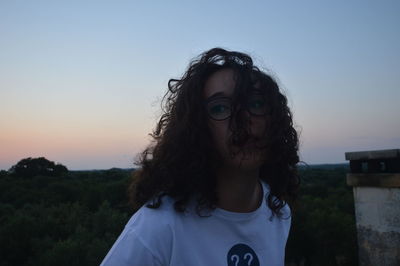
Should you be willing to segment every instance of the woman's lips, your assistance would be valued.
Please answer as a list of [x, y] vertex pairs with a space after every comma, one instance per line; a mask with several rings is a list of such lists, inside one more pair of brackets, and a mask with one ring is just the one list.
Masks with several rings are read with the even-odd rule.
[[237, 145], [233, 144], [232, 147], [235, 149], [239, 150], [248, 151], [259, 150], [261, 146], [261, 142], [249, 141], [241, 145]]

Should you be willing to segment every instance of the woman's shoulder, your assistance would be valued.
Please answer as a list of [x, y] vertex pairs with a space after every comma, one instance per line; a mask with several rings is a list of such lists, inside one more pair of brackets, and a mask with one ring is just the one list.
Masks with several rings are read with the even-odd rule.
[[125, 228], [149, 228], [153, 230], [155, 226], [159, 228], [162, 227], [164, 228], [169, 226], [173, 226], [174, 221], [174, 217], [176, 213], [173, 206], [174, 202], [172, 198], [165, 196], [162, 200], [162, 204], [158, 208], [154, 208], [150, 206], [153, 201], [149, 201], [140, 208], [135, 212], [127, 223]]
[[164, 265], [168, 261], [171, 250], [173, 238], [174, 219], [173, 217], [174, 213], [172, 201], [166, 199], [159, 208], [154, 209], [143, 206], [136, 212], [132, 216], [104, 260], [102, 265], [131, 265], [132, 261], [139, 261], [144, 262], [140, 265], [157, 265], [154, 263], [158, 261], [158, 265]]
[[150, 250], [165, 250], [165, 247], [171, 245], [172, 241], [175, 221], [177, 214], [173, 207], [173, 200], [168, 197], [164, 197], [161, 206], [157, 208], [151, 208], [147, 207], [148, 204], [143, 205], [139, 210], [134, 213], [126, 225], [121, 235], [125, 235], [131, 238], [134, 238], [145, 246]]

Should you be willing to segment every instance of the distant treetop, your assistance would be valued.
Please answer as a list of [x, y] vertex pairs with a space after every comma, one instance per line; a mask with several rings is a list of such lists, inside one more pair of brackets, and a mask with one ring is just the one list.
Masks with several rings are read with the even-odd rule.
[[56, 164], [52, 161], [47, 160], [45, 157], [33, 158], [29, 157], [19, 161], [16, 165], [12, 166], [9, 170], [9, 174], [16, 176], [30, 178], [38, 175], [49, 176], [59, 176], [65, 173], [68, 173], [68, 168], [61, 164]]

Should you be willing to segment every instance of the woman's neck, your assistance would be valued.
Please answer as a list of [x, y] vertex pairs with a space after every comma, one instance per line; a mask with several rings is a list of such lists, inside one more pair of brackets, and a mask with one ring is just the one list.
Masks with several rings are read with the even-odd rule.
[[217, 173], [217, 192], [218, 200], [217, 207], [234, 212], [251, 212], [256, 210], [260, 206], [263, 196], [262, 188], [259, 179], [259, 170], [253, 170], [249, 171], [225, 167], [220, 169]]

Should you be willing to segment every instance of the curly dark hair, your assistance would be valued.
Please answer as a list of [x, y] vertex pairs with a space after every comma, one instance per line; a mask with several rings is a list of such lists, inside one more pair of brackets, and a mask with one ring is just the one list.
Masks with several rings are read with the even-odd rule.
[[[207, 124], [208, 118], [204, 103], [204, 89], [205, 83], [210, 76], [217, 71], [226, 68], [233, 69], [235, 77], [235, 92], [239, 94], [244, 93], [257, 85], [264, 93], [269, 107], [269, 125], [264, 137], [266, 141], [266, 157], [260, 169], [259, 178], [265, 181], [270, 187], [270, 193], [266, 200], [268, 205], [275, 215], [280, 216], [280, 210], [285, 204], [293, 201], [296, 197], [300, 181], [297, 174], [298, 152], [298, 136], [293, 124], [291, 112], [287, 105], [287, 99], [280, 91], [278, 84], [272, 77], [253, 65], [251, 57], [243, 53], [216, 48], [205, 52], [191, 62], [187, 70], [180, 79], [171, 79], [168, 83], [168, 90], [162, 101], [162, 114], [152, 135], [153, 141], [141, 154], [137, 162], [142, 168], [134, 172], [132, 182], [129, 188], [131, 202], [136, 209], [147, 203], [146, 207], [157, 208], [162, 204], [162, 197], [167, 195], [175, 199], [174, 207], [177, 212], [184, 212], [189, 201], [193, 196], [197, 203], [196, 211], [199, 215], [202, 210], [215, 208], [218, 200], [216, 193], [216, 171], [221, 164], [221, 159], [214, 144]], [[232, 139], [247, 138], [246, 129], [232, 130]]]

